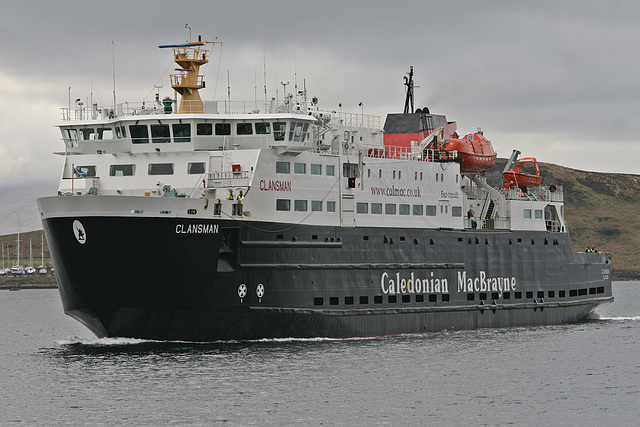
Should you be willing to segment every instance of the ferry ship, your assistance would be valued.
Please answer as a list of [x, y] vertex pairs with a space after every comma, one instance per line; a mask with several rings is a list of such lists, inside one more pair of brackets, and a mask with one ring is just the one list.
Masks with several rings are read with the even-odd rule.
[[457, 124], [424, 109], [413, 110], [412, 71], [405, 83], [410, 110], [388, 115], [383, 126], [381, 117], [320, 109], [317, 97], [308, 98], [305, 90], [276, 99], [259, 102], [206, 101], [199, 96], [206, 83], [199, 67], [207, 63], [215, 43], [199, 41], [161, 47], [172, 50], [178, 73], [169, 77], [176, 95], [145, 104], [83, 105], [80, 101], [63, 109], [59, 126], [64, 144], [64, 165], [57, 195], [37, 200], [55, 270], [64, 311], [100, 337], [132, 337], [145, 339], [207, 341], [294, 337], [358, 337], [454, 330], [564, 324], [583, 320], [599, 306], [612, 301], [610, 254], [572, 252], [563, 203], [563, 188], [539, 185], [524, 191], [515, 186], [493, 188], [481, 174], [495, 162], [495, 153], [482, 132], [470, 134], [469, 143], [458, 143]]

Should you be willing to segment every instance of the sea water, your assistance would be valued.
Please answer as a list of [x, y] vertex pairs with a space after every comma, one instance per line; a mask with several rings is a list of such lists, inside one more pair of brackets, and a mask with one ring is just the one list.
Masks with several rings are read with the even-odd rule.
[[57, 290], [0, 291], [0, 425], [23, 424], [50, 425], [297, 425], [395, 426], [416, 425], [639, 425], [640, 419], [640, 284], [635, 282], [614, 282], [614, 303], [597, 309], [598, 317], [574, 325], [438, 333], [365, 339], [295, 339], [205, 343], [163, 342], [128, 339], [97, 339], [80, 324], [63, 314]]

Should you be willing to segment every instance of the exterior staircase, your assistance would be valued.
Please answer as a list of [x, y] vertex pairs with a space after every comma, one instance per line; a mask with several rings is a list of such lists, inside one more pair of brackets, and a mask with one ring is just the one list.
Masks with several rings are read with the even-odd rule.
[[490, 202], [486, 212], [486, 214], [483, 220], [482, 225], [482, 229], [491, 229], [491, 218], [494, 210], [495, 204], [493, 200], [490, 200]]

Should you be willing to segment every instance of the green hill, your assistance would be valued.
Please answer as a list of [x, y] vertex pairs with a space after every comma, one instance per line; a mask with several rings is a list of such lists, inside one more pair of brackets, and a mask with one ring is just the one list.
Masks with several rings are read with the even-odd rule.
[[640, 217], [638, 213], [640, 206], [640, 175], [601, 173], [583, 171], [566, 168], [551, 164], [540, 164], [540, 168], [546, 184], [553, 182], [564, 186], [565, 214], [574, 251], [583, 250], [587, 244], [592, 244], [600, 251], [610, 252], [612, 256], [613, 271], [616, 278], [640, 278]]
[[[599, 252], [608, 252], [612, 254], [613, 273], [616, 279], [640, 279], [640, 214], [640, 175], [591, 172], [572, 169], [548, 163], [538, 163], [540, 173], [543, 177], [543, 186], [553, 183], [564, 186], [565, 215], [574, 251], [583, 251], [587, 244], [594, 245]], [[487, 181], [493, 185], [501, 185], [501, 174], [507, 159], [498, 159], [496, 166], [487, 172]]]

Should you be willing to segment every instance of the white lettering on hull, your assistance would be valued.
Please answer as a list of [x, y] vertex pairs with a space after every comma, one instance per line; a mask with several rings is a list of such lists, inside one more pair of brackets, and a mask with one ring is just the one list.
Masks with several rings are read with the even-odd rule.
[[395, 276], [390, 277], [385, 271], [381, 276], [381, 289], [384, 294], [389, 294], [393, 295], [398, 294], [435, 294], [448, 293], [448, 279], [435, 277], [432, 271], [429, 277], [423, 278], [417, 277], [413, 271], [408, 278], [401, 278], [400, 273], [396, 272]]
[[[402, 294], [440, 294], [449, 293], [449, 284], [447, 279], [435, 277], [433, 271], [426, 277], [417, 277], [413, 271], [408, 277], [401, 277], [400, 272], [390, 276], [387, 272], [383, 272], [381, 276], [380, 283], [382, 293], [391, 295]], [[501, 298], [504, 292], [515, 291], [516, 287], [516, 277], [488, 277], [485, 271], [480, 270], [478, 277], [468, 277], [466, 271], [459, 271], [457, 274], [457, 292], [498, 292]]]
[[176, 224], [176, 234], [215, 234], [219, 232], [219, 224], [187, 224], [189, 225], [181, 224]]
[[516, 277], [487, 277], [486, 272], [481, 270], [479, 273], [479, 277], [467, 277], [467, 271], [457, 272], [457, 284], [458, 292], [498, 292], [500, 297], [502, 297], [503, 292], [515, 291], [516, 287]]

